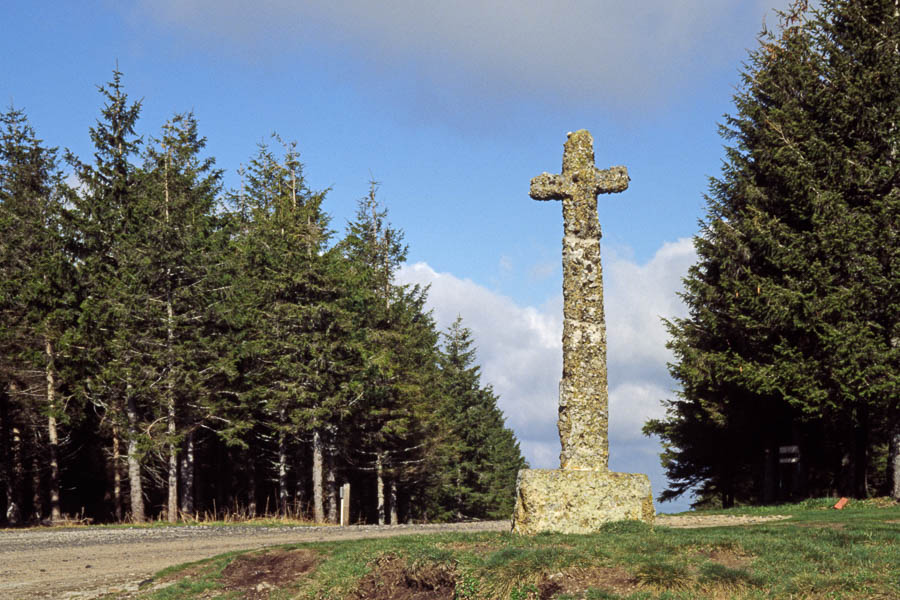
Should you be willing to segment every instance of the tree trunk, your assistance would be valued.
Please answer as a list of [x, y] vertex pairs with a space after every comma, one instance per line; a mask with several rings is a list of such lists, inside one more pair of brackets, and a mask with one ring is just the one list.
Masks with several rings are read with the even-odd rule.
[[862, 407], [858, 413], [859, 421], [854, 430], [853, 449], [853, 495], [858, 498], [865, 498], [869, 497], [868, 480], [868, 410]]
[[889, 469], [891, 470], [890, 477], [890, 495], [896, 500], [900, 501], [900, 427], [895, 427], [894, 431], [890, 439]]
[[336, 450], [333, 444], [329, 443], [326, 449], [326, 479], [327, 501], [327, 512], [328, 522], [333, 524], [338, 522], [339, 492], [337, 482], [335, 454]]
[[396, 478], [392, 477], [390, 481], [389, 493], [390, 513], [390, 525], [396, 525], [399, 523], [398, 510], [398, 499]]
[[[178, 460], [176, 450], [176, 445], [174, 441], [169, 441], [168, 472], [168, 487], [167, 510], [167, 521], [175, 524], [178, 520]], [[167, 431], [170, 436], [170, 440], [174, 438], [175, 432], [171, 420]]]
[[129, 435], [127, 453], [127, 457], [130, 491], [131, 515], [132, 523], [145, 523], [145, 511], [143, 499], [140, 460], [138, 445], [138, 416], [130, 385], [128, 385], [126, 411], [129, 424]]
[[376, 454], [376, 480], [377, 502], [377, 519], [379, 525], [385, 525], [385, 505], [384, 482], [384, 474], [383, 453], [379, 451]]
[[720, 496], [721, 500], [722, 508], [732, 508], [734, 505], [734, 485], [733, 478], [728, 474], [722, 476]]
[[[168, 485], [167, 520], [171, 523], [178, 522], [178, 465], [176, 437], [177, 433], [177, 411], [172, 371], [174, 363], [172, 355], [174, 342], [174, 312], [171, 297], [171, 290], [167, 290], [166, 308], [167, 312], [166, 319], [168, 352], [167, 363], [167, 382], [166, 386], [167, 402], [168, 467]], [[167, 201], [168, 205], [168, 190], [166, 190]], [[166, 214], [168, 221], [168, 207]]]
[[279, 512], [283, 517], [288, 515], [289, 492], [288, 489], [288, 464], [286, 434], [283, 428], [286, 417], [284, 409], [281, 409], [279, 413], [279, 424], [283, 427], [278, 430], [278, 479], [279, 501]]
[[187, 515], [194, 515], [195, 511], [194, 476], [194, 471], [195, 457], [194, 453], [195, 433], [191, 430], [185, 437], [183, 451], [180, 458], [181, 496], [181, 513]]
[[8, 526], [15, 526], [21, 524], [21, 514], [20, 489], [23, 467], [21, 461], [21, 436], [19, 430], [13, 426], [9, 409], [9, 394], [5, 384], [0, 387], [0, 433], [2, 437], [0, 449], [3, 453], [6, 509], [5, 515]]
[[294, 459], [292, 463], [294, 471], [297, 475], [294, 479], [294, 514], [299, 518], [305, 518], [309, 513], [309, 508], [307, 500], [308, 495], [306, 487], [307, 478], [302, 474], [306, 472], [306, 455], [306, 444], [298, 444], [294, 450]]
[[41, 465], [39, 457], [39, 453], [37, 450], [40, 446], [39, 440], [35, 439], [35, 451], [32, 455], [31, 459], [32, 473], [32, 521], [39, 524], [43, 518], [43, 501], [41, 471]]
[[113, 427], [112, 434], [112, 442], [113, 446], [112, 451], [113, 485], [114, 507], [115, 517], [117, 522], [121, 522], [123, 518], [122, 486], [120, 464], [121, 457], [120, 444], [120, 439], [117, 427]]
[[238, 509], [236, 493], [240, 484], [238, 477], [238, 470], [234, 467], [237, 463], [234, 456], [235, 448], [228, 446], [225, 449], [225, 460], [224, 464], [228, 467], [228, 476], [226, 479], [227, 483], [225, 485], [226, 495], [222, 506], [226, 508], [225, 513], [227, 515], [229, 510], [233, 511], [233, 514], [238, 514]]
[[257, 506], [256, 489], [257, 485], [256, 478], [256, 464], [252, 456], [248, 458], [248, 463], [247, 467], [248, 471], [248, 485], [247, 498], [248, 504], [247, 509], [249, 518], [256, 518]]
[[306, 502], [306, 497], [305, 478], [302, 474], [304, 473], [305, 458], [304, 456], [305, 446], [299, 445], [295, 449], [292, 464], [294, 471], [297, 475], [294, 480], [294, 490], [293, 499], [294, 515], [298, 517], [305, 517], [308, 513]]
[[845, 446], [844, 452], [842, 453], [837, 478], [837, 496], [852, 496], [854, 487], [853, 476], [854, 471], [853, 467], [852, 452], [847, 450]]
[[795, 500], [802, 500], [808, 498], [808, 467], [811, 456], [808, 456], [808, 452], [813, 446], [809, 443], [808, 430], [808, 426], [799, 422], [795, 419], [792, 424], [792, 443], [798, 446], [799, 450], [799, 459], [795, 466], [792, 478], [792, 493]]
[[763, 504], [771, 504], [775, 502], [777, 495], [778, 451], [777, 445], [774, 440], [768, 439], [764, 449], [764, 457], [762, 491], [762, 500]]
[[462, 478], [460, 465], [457, 465], [456, 470], [456, 478], [455, 482], [456, 488], [456, 516], [457, 520], [462, 520], [464, 516], [463, 512], [462, 485], [461, 478]]
[[734, 508], [734, 497], [732, 493], [728, 492], [723, 492], [722, 497], [722, 509]]
[[209, 482], [214, 488], [214, 494], [212, 498], [213, 513], [218, 520], [220, 515], [224, 515], [223, 507], [228, 508], [225, 499], [225, 488], [227, 485], [227, 478], [229, 474], [226, 469], [227, 463], [227, 458], [225, 448], [225, 444], [220, 440], [216, 440], [214, 444], [215, 450], [215, 462], [216, 472], [214, 477], [210, 478]]
[[[177, 411], [173, 377], [174, 373], [174, 311], [172, 299], [172, 273], [170, 265], [166, 270], [166, 363], [167, 428], [168, 442], [168, 476], [167, 519], [171, 524], [178, 521], [178, 465], [176, 440], [177, 428]], [[166, 158], [164, 165], [164, 197], [165, 221], [168, 228], [170, 220], [170, 198], [168, 181], [169, 167], [171, 156], [171, 149], [167, 148]]]
[[48, 434], [49, 472], [48, 486], [49, 490], [51, 513], [51, 522], [61, 521], [58, 451], [58, 438], [57, 421], [55, 415], [56, 407], [56, 386], [55, 355], [52, 343], [49, 338], [45, 337], [46, 371], [48, 420], [47, 426]]
[[409, 523], [415, 522], [428, 523], [428, 514], [426, 509], [420, 511], [417, 502], [417, 494], [413, 491], [409, 491], [407, 499], [407, 505], [406, 522]]
[[313, 448], [312, 471], [314, 522], [321, 523], [325, 521], [323, 479], [323, 444], [320, 431], [317, 428], [313, 433]]
[[0, 480], [3, 484], [3, 496], [0, 502], [0, 521], [4, 521], [9, 501], [9, 482], [12, 462], [11, 457], [12, 451], [10, 441], [10, 429], [8, 404], [8, 400], [5, 382], [0, 382]]

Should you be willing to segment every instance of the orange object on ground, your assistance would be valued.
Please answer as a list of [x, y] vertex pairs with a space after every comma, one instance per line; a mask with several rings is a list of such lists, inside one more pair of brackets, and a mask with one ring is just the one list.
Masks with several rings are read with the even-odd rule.
[[832, 507], [839, 510], [842, 509], [848, 504], [849, 500], [847, 497], [843, 497]]

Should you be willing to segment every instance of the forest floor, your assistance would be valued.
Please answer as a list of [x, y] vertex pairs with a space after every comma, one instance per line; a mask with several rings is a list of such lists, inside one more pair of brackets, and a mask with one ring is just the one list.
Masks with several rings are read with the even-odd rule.
[[[508, 520], [449, 524], [382, 526], [323, 527], [201, 526], [115, 528], [93, 527], [14, 529], [0, 531], [0, 598], [21, 599], [41, 599], [45, 598], [79, 600], [121, 594], [126, 596], [151, 580], [154, 574], [167, 567], [200, 560], [224, 553], [287, 544], [389, 537], [402, 535], [453, 532], [506, 531], [511, 528]], [[788, 518], [780, 515], [686, 515], [659, 515], [656, 524], [669, 527], [686, 528], [744, 525]]]

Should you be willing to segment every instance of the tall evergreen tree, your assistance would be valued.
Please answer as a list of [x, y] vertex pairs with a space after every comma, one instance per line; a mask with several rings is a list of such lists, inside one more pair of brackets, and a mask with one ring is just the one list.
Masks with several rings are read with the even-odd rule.
[[776, 499], [779, 445], [800, 445], [802, 457], [792, 491], [797, 494], [837, 492], [864, 497], [871, 466], [869, 451], [896, 432], [900, 380], [898, 376], [898, 211], [897, 120], [900, 103], [897, 6], [893, 0], [854, 2], [827, 0], [814, 10], [797, 1], [782, 15], [781, 30], [764, 36], [749, 61], [742, 90], [735, 97], [736, 110], [721, 131], [734, 145], [728, 148], [721, 178], [712, 182], [707, 216], [695, 241], [699, 260], [685, 280], [684, 298], [691, 316], [668, 323], [676, 361], [670, 370], [683, 386], [679, 398], [670, 402], [668, 418], [648, 422], [645, 432], [662, 436], [665, 448], [663, 459], [672, 484], [662, 497], [676, 496], [698, 485], [701, 501], [717, 496], [724, 502]]
[[[58, 165], [56, 148], [45, 148], [21, 111], [12, 108], [0, 117], [3, 127], [0, 143], [0, 360], [7, 363], [0, 371], [0, 386], [5, 402], [19, 402], [19, 413], [31, 411], [45, 423], [47, 441], [34, 449], [45, 466], [50, 505], [50, 519], [56, 521], [62, 517], [60, 505], [59, 424], [68, 421], [60, 373], [65, 367], [64, 353], [68, 346], [78, 290], [74, 268], [68, 249], [65, 205], [70, 195]], [[3, 426], [8, 443], [14, 439], [12, 413], [7, 407]], [[15, 525], [19, 511], [13, 498], [19, 494], [19, 490], [10, 490], [8, 504]], [[22, 469], [21, 465], [9, 464], [6, 475], [9, 486]], [[10, 456], [21, 456], [21, 451], [3, 447]], [[12, 395], [13, 379], [17, 380], [16, 393]]]
[[395, 274], [406, 255], [402, 232], [390, 226], [373, 184], [343, 240], [332, 247], [324, 193], [309, 190], [294, 143], [263, 144], [242, 174], [243, 186], [229, 195], [230, 210], [216, 210], [220, 173], [203, 153], [205, 144], [192, 114], [174, 115], [143, 151], [136, 130], [141, 102], [129, 102], [118, 70], [100, 91], [105, 104], [91, 135], [96, 154], [89, 165], [66, 153], [79, 181], [76, 189], [66, 187], [53, 150], [43, 146], [21, 112], [11, 109], [0, 122], [0, 492], [0, 508], [8, 524], [47, 516], [56, 521], [69, 506], [97, 520], [164, 518], [242, 509], [255, 516], [261, 490], [270, 509], [334, 521], [337, 515], [339, 479], [355, 485], [353, 510], [363, 521], [507, 517], [513, 480], [523, 461], [512, 433], [505, 427], [492, 390], [481, 386], [468, 332], [457, 322], [446, 355], [440, 352], [433, 319], [426, 307], [427, 289], [397, 284]]
[[[234, 242], [237, 271], [232, 293], [236, 301], [232, 321], [242, 342], [235, 347], [241, 390], [238, 405], [249, 414], [260, 415], [269, 433], [275, 437], [279, 506], [286, 511], [290, 496], [288, 488], [290, 470], [298, 487], [306, 480], [291, 464], [292, 448], [301, 439], [308, 439], [312, 446], [314, 512], [316, 521], [325, 521], [325, 471], [331, 425], [339, 416], [341, 401], [340, 386], [345, 347], [338, 342], [348, 326], [342, 307], [343, 288], [336, 262], [339, 257], [325, 248], [330, 236], [329, 218], [322, 208], [325, 192], [312, 192], [306, 185], [295, 144], [290, 143], [280, 157], [263, 143], [245, 171], [246, 186], [232, 197], [239, 230]], [[238, 430], [227, 433], [237, 443], [247, 443]]]
[[83, 164], [70, 153], [69, 158], [79, 179], [80, 191], [74, 204], [79, 234], [78, 254], [87, 294], [80, 311], [79, 344], [87, 350], [86, 357], [90, 362], [89, 373], [81, 383], [83, 394], [103, 412], [111, 432], [115, 511], [118, 519], [123, 514], [120, 484], [120, 440], [126, 441], [131, 519], [138, 523], [145, 519], [141, 462], [146, 451], [146, 438], [141, 428], [146, 402], [144, 395], [153, 380], [153, 372], [145, 368], [141, 348], [132, 337], [143, 331], [146, 303], [149, 296], [143, 271], [146, 266], [141, 228], [149, 217], [146, 203], [141, 202], [136, 168], [131, 162], [141, 142], [134, 131], [141, 108], [140, 102], [130, 103], [122, 85], [122, 74], [116, 70], [111, 81], [98, 89], [106, 102], [101, 112], [101, 117], [90, 131], [95, 150], [93, 165]]
[[348, 261], [355, 298], [355, 314], [361, 358], [358, 374], [352, 383], [358, 391], [355, 405], [356, 427], [362, 437], [362, 444], [354, 450], [356, 464], [362, 469], [371, 469], [375, 475], [375, 513], [379, 524], [398, 519], [398, 487], [404, 482], [412, 482], [425, 462], [428, 434], [436, 396], [429, 391], [434, 372], [437, 337], [431, 317], [424, 307], [427, 290], [397, 284], [394, 279], [396, 270], [406, 257], [407, 248], [403, 242], [403, 232], [391, 226], [387, 219], [387, 211], [376, 198], [378, 183], [372, 180], [368, 195], [359, 201], [356, 215], [339, 247]]
[[470, 330], [464, 326], [459, 316], [445, 334], [444, 348], [440, 358], [440, 387], [442, 396], [438, 420], [443, 425], [442, 442], [438, 449], [442, 459], [436, 473], [438, 512], [446, 511], [455, 519], [487, 518], [502, 519], [509, 518], [514, 504], [516, 479], [519, 469], [528, 468], [513, 433], [505, 425], [503, 415], [497, 405], [497, 397], [491, 388], [481, 386], [480, 370], [475, 361], [476, 351]]
[[[220, 249], [221, 240], [217, 233], [216, 200], [221, 172], [215, 169], [213, 159], [199, 157], [207, 141], [198, 134], [197, 123], [192, 113], [176, 115], [164, 125], [160, 138], [152, 140], [145, 153], [145, 165], [140, 186], [142, 201], [146, 203], [149, 218], [142, 228], [144, 253], [147, 258], [146, 288], [150, 295], [148, 322], [151, 326], [145, 333], [149, 338], [147, 362], [152, 363], [163, 386], [155, 386], [155, 409], [166, 421], [165, 447], [167, 478], [167, 515], [170, 522], [176, 521], [178, 513], [178, 449], [186, 433], [190, 434], [198, 424], [198, 405], [191, 406], [188, 399], [203, 397], [205, 387], [202, 375], [213, 361], [210, 350], [212, 327], [210, 310], [216, 299], [214, 274], [216, 254]], [[193, 483], [183, 475], [181, 488]]]

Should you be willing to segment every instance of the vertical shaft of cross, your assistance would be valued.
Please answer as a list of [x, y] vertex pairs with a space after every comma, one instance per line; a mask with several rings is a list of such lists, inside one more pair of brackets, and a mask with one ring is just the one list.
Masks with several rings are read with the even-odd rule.
[[606, 340], [600, 248], [601, 233], [597, 212], [597, 194], [619, 192], [627, 189], [629, 178], [624, 166], [601, 171], [594, 166], [593, 141], [589, 132], [582, 130], [569, 135], [564, 148], [562, 175], [542, 174], [532, 179], [530, 194], [536, 200], [562, 199], [564, 221], [563, 264], [564, 325], [563, 330], [563, 370], [559, 393], [559, 416], [558, 425], [562, 449], [560, 459], [562, 470], [608, 470], [608, 390], [606, 360]]

